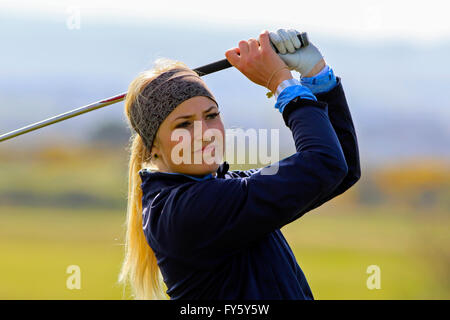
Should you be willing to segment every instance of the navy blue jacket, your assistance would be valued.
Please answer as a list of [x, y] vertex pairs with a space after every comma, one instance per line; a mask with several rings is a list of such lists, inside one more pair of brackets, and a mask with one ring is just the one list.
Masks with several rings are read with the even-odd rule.
[[210, 175], [200, 178], [179, 174], [171, 174], [143, 169], [139, 172], [142, 180], [143, 228], [148, 243], [154, 251], [171, 299], [233, 300], [238, 299], [315, 299], [304, 275], [280, 228], [349, 189], [360, 177], [359, 155], [355, 130], [339, 77], [337, 85], [328, 92], [316, 95], [318, 102], [298, 97], [290, 101], [283, 110], [282, 117], [292, 132], [297, 152], [278, 162], [279, 168], [277, 174], [262, 174], [260, 169], [228, 171], [228, 162], [222, 163], [215, 177]]

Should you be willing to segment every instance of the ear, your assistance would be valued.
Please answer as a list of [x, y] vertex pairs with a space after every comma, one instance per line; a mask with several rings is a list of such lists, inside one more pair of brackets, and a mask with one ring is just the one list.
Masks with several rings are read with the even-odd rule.
[[151, 152], [152, 158], [153, 158], [155, 154], [160, 154], [160, 150], [159, 148], [154, 145], [156, 144], [154, 144], [151, 150]]
[[151, 151], [152, 158], [154, 154], [160, 154], [160, 150], [161, 151], [159, 146], [160, 146], [158, 135], [155, 136], [157, 137], [155, 137]]

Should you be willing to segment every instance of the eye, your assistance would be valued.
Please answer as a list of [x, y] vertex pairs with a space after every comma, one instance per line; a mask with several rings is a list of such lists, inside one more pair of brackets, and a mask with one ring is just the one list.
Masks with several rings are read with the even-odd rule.
[[186, 127], [191, 124], [190, 123], [189, 121], [188, 121], [184, 121], [186, 122], [183, 122], [177, 125], [176, 128], [181, 128]]
[[[175, 126], [175, 128], [184, 128], [189, 126], [190, 124], [191, 126], [191, 122], [187, 121], [183, 122]], [[213, 119], [217, 117], [220, 113], [220, 110], [219, 112], [208, 114], [206, 117], [209, 119]]]
[[213, 119], [217, 117], [220, 113], [220, 111], [218, 112], [207, 115], [207, 117], [212, 117], [209, 119]]

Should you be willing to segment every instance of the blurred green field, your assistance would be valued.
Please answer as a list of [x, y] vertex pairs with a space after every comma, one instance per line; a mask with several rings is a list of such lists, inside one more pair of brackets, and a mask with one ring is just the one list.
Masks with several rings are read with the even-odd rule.
[[[347, 213], [327, 205], [306, 215], [299, 220], [283, 228], [283, 232], [294, 251], [295, 256], [306, 275], [316, 299], [450, 299], [448, 247], [450, 241], [447, 230], [448, 219], [436, 213], [429, 216], [412, 218], [395, 210], [372, 210], [360, 208], [349, 208]], [[0, 248], [1, 255], [0, 278], [0, 299], [129, 299], [129, 291], [115, 285], [123, 255], [123, 213], [112, 211], [1, 207]], [[70, 290], [66, 288], [67, 273], [66, 268], [70, 265], [78, 265], [81, 270], [81, 290]], [[366, 285], [367, 276], [366, 270], [369, 265], [378, 265], [381, 270], [381, 289], [369, 290]]]
[[[126, 158], [122, 155], [84, 153], [83, 157], [62, 153], [51, 153], [33, 158], [11, 159], [6, 156], [0, 157], [0, 278], [0, 299], [130, 299], [130, 291], [116, 284], [123, 256], [124, 229], [127, 179]], [[316, 299], [450, 299], [450, 238], [448, 230], [450, 217], [446, 208], [422, 209], [399, 205], [361, 206], [345, 200], [346, 193], [286, 226], [282, 230], [307, 278]], [[369, 290], [365, 284], [369, 275], [365, 272], [369, 265], [378, 265], [381, 271], [381, 289]], [[67, 289], [66, 281], [69, 276], [66, 272], [68, 265], [78, 265], [81, 270], [81, 289]]]

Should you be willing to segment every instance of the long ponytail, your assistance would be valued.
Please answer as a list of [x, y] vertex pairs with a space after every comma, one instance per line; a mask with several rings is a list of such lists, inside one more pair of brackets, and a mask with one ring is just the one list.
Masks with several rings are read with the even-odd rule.
[[[130, 284], [135, 299], [150, 299], [154, 300], [159, 299], [165, 300], [169, 298], [165, 292], [166, 287], [161, 274], [155, 255], [153, 251], [147, 242], [143, 231], [142, 214], [142, 198], [141, 179], [138, 171], [145, 167], [150, 167], [149, 162], [151, 150], [146, 147], [140, 135], [135, 132], [131, 137], [129, 165], [127, 218], [125, 224], [126, 228], [125, 243], [125, 256], [119, 276], [118, 282], [123, 285]], [[131, 129], [131, 111], [136, 101], [137, 97], [149, 82], [161, 73], [173, 68], [182, 67], [188, 68], [184, 63], [164, 58], [160, 58], [155, 61], [155, 67], [149, 70], [140, 73], [131, 83], [127, 92], [125, 103], [125, 115], [127, 116]]]
[[125, 285], [128, 281], [132, 287], [134, 299], [165, 299], [162, 277], [153, 251], [147, 242], [143, 232], [142, 215], [142, 191], [140, 187], [141, 179], [138, 172], [143, 168], [143, 164], [147, 151], [141, 138], [138, 134], [133, 134], [129, 162], [129, 174], [128, 197], [126, 225], [125, 257], [119, 277], [119, 282]]

